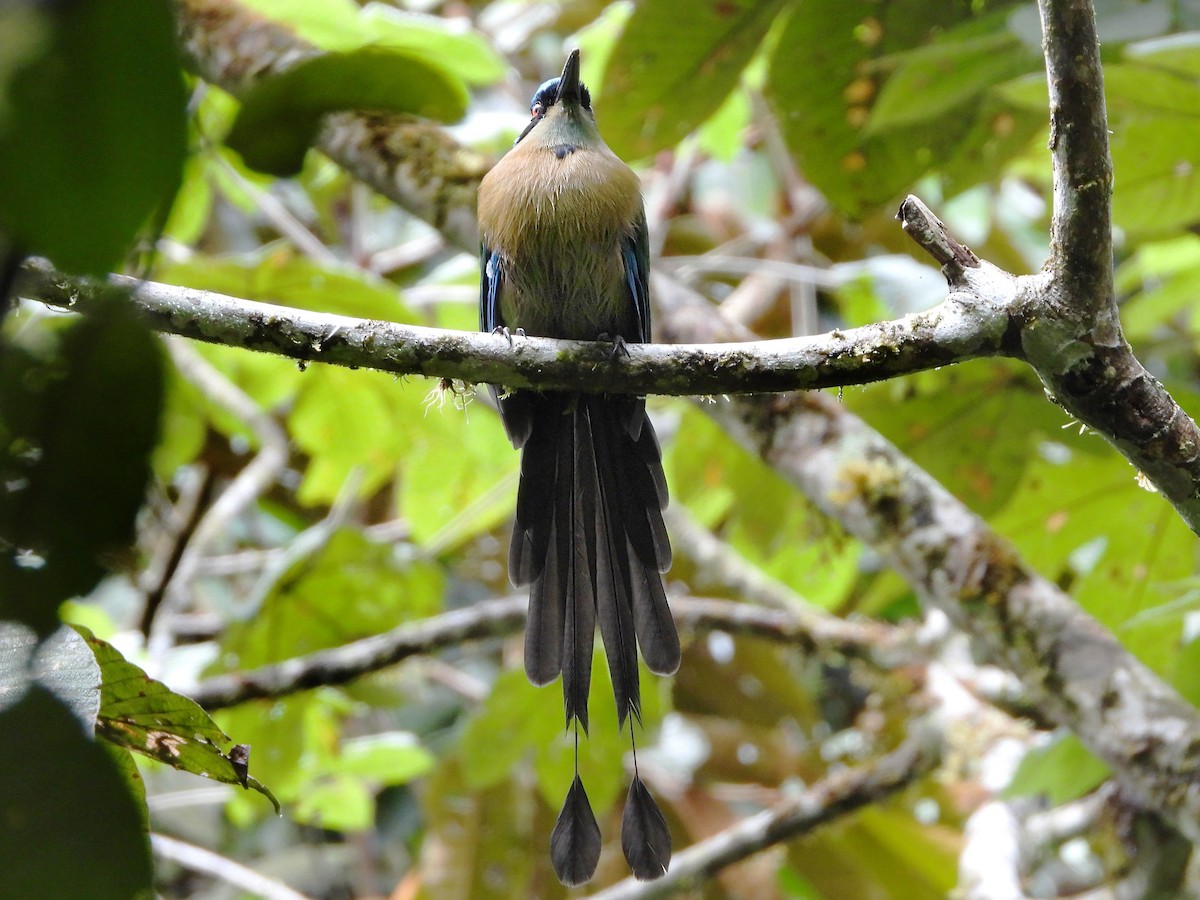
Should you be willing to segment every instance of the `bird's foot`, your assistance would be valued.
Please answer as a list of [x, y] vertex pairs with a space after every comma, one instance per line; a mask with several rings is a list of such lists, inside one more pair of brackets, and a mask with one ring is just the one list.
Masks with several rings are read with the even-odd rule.
[[621, 335], [610, 336], [607, 332], [598, 335], [598, 340], [603, 341], [611, 341], [613, 345], [611, 352], [611, 361], [615, 361], [619, 356], [629, 357], [629, 352], [627, 343]]
[[[513, 334], [507, 326], [499, 325], [492, 329], [492, 335], [501, 335], [506, 338], [511, 349], [514, 345]], [[527, 336], [522, 328], [517, 328], [515, 333], [519, 338]]]

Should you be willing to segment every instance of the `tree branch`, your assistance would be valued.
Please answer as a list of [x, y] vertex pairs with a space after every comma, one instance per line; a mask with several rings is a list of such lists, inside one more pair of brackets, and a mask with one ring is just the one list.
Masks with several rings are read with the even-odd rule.
[[[453, 244], [473, 254], [478, 252], [479, 242], [474, 213], [476, 188], [493, 161], [456, 143], [440, 125], [403, 116], [348, 112], [327, 116], [317, 146], [336, 163], [415, 216], [433, 225]], [[234, 0], [176, 0], [180, 41], [186, 61], [202, 78], [238, 96], [263, 78], [318, 55], [322, 52], [277, 22], [265, 18]]]
[[1060, 590], [1029, 568], [1000, 537], [932, 478], [881, 437], [824, 395], [810, 393], [776, 397], [754, 397], [706, 407], [709, 414], [857, 537], [875, 548], [918, 592], [924, 601], [943, 610], [991, 659], [1018, 675], [1039, 706], [1058, 722], [1072, 729], [1116, 774], [1146, 809], [1159, 811], [1184, 833], [1200, 840], [1200, 713], [1125, 649], [1123, 645]]
[[1053, 162], [1054, 204], [1051, 225], [1051, 267], [1061, 284], [1067, 306], [1093, 317], [1108, 314], [1113, 303], [1111, 216], [1112, 165], [1110, 156], [1101, 60], [1092, 0], [1039, 0], [1050, 102], [1050, 147]]
[[[252, 700], [279, 697], [320, 686], [342, 684], [400, 662], [412, 656], [430, 653], [469, 641], [512, 634], [524, 627], [527, 598], [522, 595], [481, 602], [419, 621], [402, 624], [388, 632], [251, 670], [209, 677], [187, 692], [189, 697], [207, 709], [224, 708]], [[867, 659], [883, 667], [911, 659], [911, 636], [904, 630], [873, 622], [849, 622], [816, 610], [791, 611], [768, 609], [726, 600], [680, 597], [671, 600], [673, 614], [680, 629], [696, 631], [722, 630], [731, 634], [752, 636], [800, 647], [811, 652], [831, 653]]]
[[806, 833], [825, 823], [893, 795], [932, 771], [941, 760], [941, 742], [935, 729], [917, 725], [913, 736], [898, 748], [874, 762], [832, 774], [772, 808], [741, 820], [729, 828], [695, 844], [673, 856], [669, 870], [657, 881], [639, 882], [630, 878], [593, 895], [594, 900], [638, 900], [667, 895], [699, 884], [719, 870], [766, 848]]
[[[1027, 359], [1061, 407], [1110, 441], [1168, 499], [1194, 532], [1200, 533], [1200, 429], [1134, 356], [1123, 338], [1113, 297], [1110, 200], [1112, 174], [1094, 10], [1089, 0], [1040, 0], [1051, 103], [1051, 145], [1055, 180], [1051, 256], [1046, 272], [1018, 279], [985, 263], [976, 269], [966, 257], [953, 263], [956, 243], [931, 214], [924, 218], [908, 200], [900, 213], [906, 231], [942, 265], [953, 290], [945, 303], [921, 315], [913, 335], [894, 325], [871, 326], [861, 347], [826, 344], [815, 356], [806, 356], [809, 345], [799, 346], [793, 374], [777, 381], [770, 376], [741, 389], [761, 391], [857, 384], [982, 356], [1005, 354]], [[450, 242], [474, 254], [478, 245], [473, 196], [489, 162], [457, 144], [436, 126], [390, 117], [345, 113], [329, 117], [318, 146], [339, 164], [408, 211], [441, 229]], [[183, 47], [194, 69], [207, 79], [237, 94], [263, 75], [288, 67], [318, 51], [281, 26], [251, 13], [232, 0], [177, 0]], [[617, 392], [734, 393], [712, 369], [681, 367], [674, 387], [642, 380], [633, 370], [643, 359], [640, 349], [610, 380], [538, 380], [542, 387], [580, 387]], [[524, 387], [524, 379], [453, 373], [447, 376]], [[803, 367], [827, 366], [822, 376], [809, 379]], [[737, 356], [729, 364], [740, 373], [747, 361]], [[483, 344], [478, 350], [497, 354], [501, 349]], [[918, 227], [930, 220], [937, 223], [932, 232]]]
[[281, 882], [266, 876], [229, 858], [202, 847], [157, 832], [149, 835], [153, 853], [161, 859], [168, 860], [193, 871], [207, 875], [268, 900], [312, 900], [307, 896], [296, 891]]
[[565, 341], [453, 331], [359, 319], [255, 302], [219, 294], [112, 275], [106, 283], [58, 273], [46, 261], [30, 260], [23, 266], [16, 285], [17, 295], [83, 313], [103, 289], [115, 285], [126, 291], [154, 329], [208, 342], [279, 354], [298, 360], [504, 385], [510, 388], [570, 389], [601, 393], [684, 395], [770, 392], [861, 384], [971, 359], [1001, 354], [1008, 325], [1012, 280], [991, 266], [971, 271], [972, 306], [954, 294], [934, 309], [895, 320], [803, 338], [706, 345], [630, 344], [615, 358], [612, 343]]

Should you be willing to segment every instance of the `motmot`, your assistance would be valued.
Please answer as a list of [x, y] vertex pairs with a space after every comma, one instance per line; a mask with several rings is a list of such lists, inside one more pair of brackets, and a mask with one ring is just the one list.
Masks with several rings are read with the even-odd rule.
[[[567, 726], [575, 728], [575, 776], [551, 837], [551, 859], [559, 879], [569, 885], [584, 883], [593, 875], [601, 850], [600, 832], [578, 772], [578, 728], [588, 729], [588, 700], [595, 629], [598, 624], [611, 675], [619, 726], [641, 717], [637, 647], [651, 672], [668, 676], [679, 668], [681, 650], [662, 580], [672, 557], [663, 517], [668, 497], [660, 447], [641, 397], [526, 390], [504, 393], [492, 388], [507, 435], [522, 456], [509, 570], [513, 584], [531, 586], [524, 651], [527, 676], [536, 685], [548, 684], [561, 674]], [[544, 82], [531, 99], [530, 120], [512, 147], [482, 180], [478, 193], [478, 222], [482, 240], [480, 330], [570, 339], [612, 341], [614, 365], [625, 344], [651, 340], [648, 233], [639, 179], [607, 146], [598, 131], [587, 87], [580, 80], [580, 51], [572, 51], [559, 78]], [[670, 834], [662, 813], [638, 775], [635, 743], [634, 770], [622, 820], [622, 849], [635, 876], [655, 879], [667, 871], [671, 850]]]

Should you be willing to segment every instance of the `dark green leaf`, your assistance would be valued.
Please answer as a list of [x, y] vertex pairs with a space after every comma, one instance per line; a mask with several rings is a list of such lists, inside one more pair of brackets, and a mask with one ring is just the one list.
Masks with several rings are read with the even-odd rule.
[[75, 717], [43, 688], [33, 685], [20, 701], [0, 712], [0, 804], [0, 849], [4, 859], [0, 896], [25, 900], [54, 900], [85, 897], [91, 900], [126, 900], [153, 897], [151, 857], [144, 825], [144, 812], [140, 812], [123, 775], [106, 750], [88, 737]]
[[[54, 4], [20, 4], [33, 19], [23, 27], [42, 33], [42, 41], [4, 85], [4, 70], [0, 68], [0, 96], [6, 100], [0, 113], [0, 226], [25, 250], [50, 256], [64, 269], [101, 272], [114, 266], [151, 213], [169, 201], [180, 180], [186, 144], [184, 87], [175, 48], [175, 26], [169, 4], [160, 0], [132, 4], [123, 0], [89, 0]], [[5, 33], [20, 26], [0, 24]]]
[[101, 674], [101, 702], [96, 727], [97, 735], [116, 745], [148, 756], [175, 768], [225, 783], [238, 784], [264, 794], [280, 810], [272, 793], [247, 773], [249, 746], [233, 744], [202, 708], [189, 699], [172, 691], [123, 658], [117, 650], [81, 626], [75, 626], [95, 655]]
[[56, 608], [63, 601], [91, 590], [105, 571], [105, 563], [129, 544], [149, 473], [149, 456], [157, 436], [163, 377], [159, 343], [133, 315], [121, 297], [114, 297], [62, 331], [56, 350], [39, 356], [16, 344], [0, 345], [0, 474], [7, 489], [0, 493], [0, 616], [27, 622], [40, 634], [48, 634], [57, 624]]
[[636, 5], [608, 62], [601, 93], [604, 103], [599, 115], [603, 136], [617, 154], [629, 158], [641, 158], [678, 142], [717, 110], [738, 81], [783, 6], [783, 0], [710, 0], [689, 4], [686, 15], [681, 16], [679, 4], [673, 0], [649, 0]]
[[866, 134], [878, 134], [893, 128], [935, 118], [978, 96], [992, 85], [1036, 68], [1039, 61], [1008, 31], [999, 31], [965, 39], [958, 38], [952, 34], [935, 43], [904, 54], [898, 66], [884, 84], [872, 108], [866, 130]]
[[350, 109], [406, 113], [448, 122], [456, 121], [464, 115], [468, 97], [462, 82], [418, 54], [369, 48], [345, 53], [329, 53], [307, 61], [261, 82], [242, 97], [242, 108], [226, 140], [251, 168], [280, 177], [290, 177], [301, 170], [305, 153], [314, 140], [323, 114]]

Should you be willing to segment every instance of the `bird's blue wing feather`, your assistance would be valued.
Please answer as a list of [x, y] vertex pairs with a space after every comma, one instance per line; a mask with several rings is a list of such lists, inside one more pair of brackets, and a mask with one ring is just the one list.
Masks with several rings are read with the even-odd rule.
[[504, 325], [499, 306], [499, 297], [502, 278], [500, 256], [481, 243], [481, 288], [479, 312], [480, 331], [491, 332]]
[[636, 316], [637, 325], [639, 333], [630, 337], [633, 342], [648, 342], [651, 338], [651, 316], [648, 287], [649, 253], [648, 231], [644, 211], [639, 214], [632, 234], [624, 239], [622, 246], [622, 252], [625, 274]]
[[[503, 282], [503, 263], [499, 254], [491, 250], [485, 245], [481, 245], [481, 287], [479, 311], [479, 326], [481, 331], [490, 333], [506, 326], [501, 311], [499, 299]], [[532, 397], [529, 392], [517, 392], [504, 395], [493, 385], [488, 385], [489, 390], [498, 408], [503, 423], [510, 440], [517, 449], [523, 448], [532, 431], [534, 410]]]

